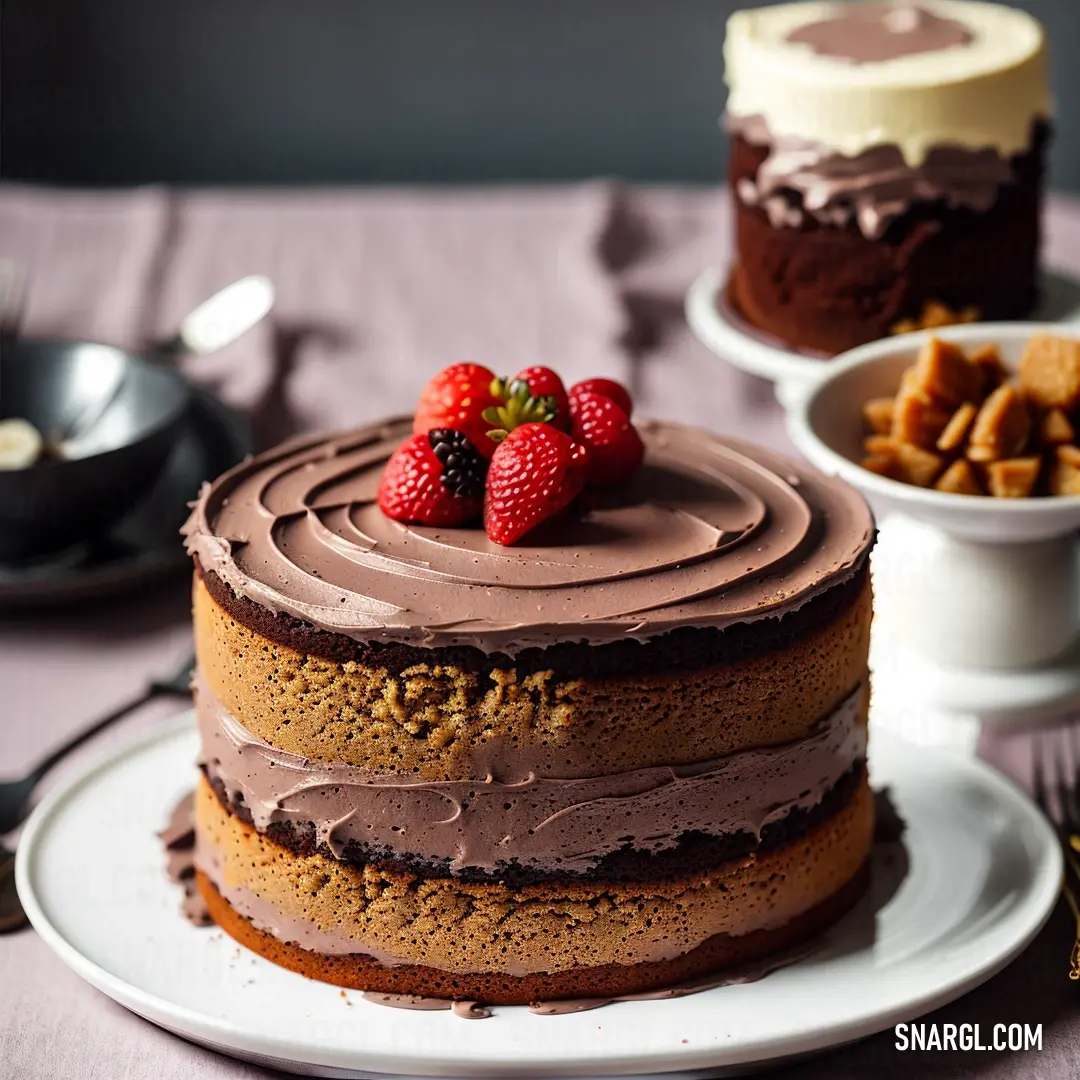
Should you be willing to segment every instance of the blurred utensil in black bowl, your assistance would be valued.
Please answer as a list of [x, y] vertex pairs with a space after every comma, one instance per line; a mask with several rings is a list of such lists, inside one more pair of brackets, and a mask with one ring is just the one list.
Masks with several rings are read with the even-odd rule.
[[5, 451], [17, 455], [32, 438], [31, 432], [68, 432], [75, 419], [107, 392], [109, 400], [92, 423], [80, 428], [71, 444], [58, 441], [61, 452], [21, 467], [0, 467], [0, 561], [26, 559], [66, 547], [98, 534], [123, 515], [130, 505], [148, 491], [165, 462], [188, 404], [189, 388], [179, 374], [126, 351], [96, 343], [20, 339], [7, 347], [0, 359], [0, 420], [21, 419], [25, 425], [9, 425]]
[[[153, 486], [180, 431], [192, 391], [173, 369], [131, 352], [98, 343], [24, 339], [7, 342], [0, 356], [0, 562], [19, 563], [92, 540], [120, 519]], [[183, 321], [177, 334], [153, 351], [163, 356], [210, 352], [223, 347], [263, 319], [273, 303], [273, 290], [267, 278], [253, 277], [238, 281], [202, 304]], [[40, 447], [33, 441], [41, 433]]]
[[167, 578], [190, 575], [191, 561], [180, 538], [180, 530], [189, 513], [188, 504], [197, 496], [201, 484], [216, 477], [254, 451], [251, 430], [244, 417], [201, 388], [193, 387], [191, 402], [180, 433], [153, 488], [107, 531], [87, 542], [36, 559], [0, 564], [0, 620], [9, 612], [51, 608], [117, 598], [127, 593], [155, 588]]
[[19, 263], [10, 259], [0, 259], [0, 355], [16, 337], [24, 306], [26, 278], [25, 271]]

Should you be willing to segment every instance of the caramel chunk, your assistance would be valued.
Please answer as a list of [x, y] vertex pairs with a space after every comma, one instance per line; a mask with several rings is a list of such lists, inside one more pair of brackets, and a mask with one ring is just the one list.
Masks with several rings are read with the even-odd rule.
[[998, 347], [992, 344], [986, 344], [975, 349], [968, 354], [969, 361], [979, 369], [983, 378], [983, 394], [988, 395], [1002, 383], [1008, 376], [1008, 372], [1001, 357]]
[[1037, 481], [1041, 465], [1041, 458], [1036, 456], [995, 461], [987, 467], [987, 484], [991, 495], [1000, 498], [1026, 498], [1031, 494]]
[[949, 493], [969, 495], [983, 495], [974, 471], [969, 463], [963, 458], [952, 463], [938, 479], [934, 486], [936, 490]]
[[1016, 457], [1022, 452], [1030, 435], [1031, 423], [1027, 409], [1020, 395], [1012, 385], [1004, 384], [990, 395], [979, 410], [971, 430], [968, 459], [979, 461], [991, 461]]
[[1058, 459], [1051, 464], [1049, 475], [1049, 489], [1052, 495], [1080, 495], [1080, 468], [1067, 462]]
[[940, 452], [953, 452], [962, 446], [978, 410], [976, 404], [968, 402], [961, 406], [953, 415], [937, 440], [936, 447]]
[[892, 397], [871, 399], [864, 404], [863, 409], [864, 423], [869, 431], [879, 434], [886, 434], [890, 432], [893, 420], [894, 401]]
[[1040, 426], [1040, 436], [1045, 443], [1052, 445], [1074, 442], [1076, 434], [1072, 423], [1064, 411], [1059, 408], [1053, 408], [1045, 415]]
[[942, 303], [931, 300], [924, 304], [922, 316], [922, 323], [925, 328], [939, 328], [949, 325], [954, 317], [951, 311]]
[[1080, 468], [1080, 447], [1071, 444], [1067, 445], [1061, 445], [1056, 448], [1055, 454], [1058, 461], [1075, 468]]
[[[864, 468], [892, 479], [949, 493], [1014, 499], [1047, 494], [1080, 494], [1080, 332], [1076, 341], [1049, 334], [1037, 335], [1029, 340], [1019, 375], [1007, 368], [996, 344], [981, 345], [967, 353], [955, 345], [932, 337], [922, 345], [912, 366], [902, 373], [895, 398], [876, 398], [864, 403]], [[932, 306], [923, 313], [936, 318]]]
[[877, 456], [896, 456], [897, 442], [891, 435], [870, 435], [865, 438], [863, 445], [867, 454]]
[[927, 329], [944, 327], [950, 325], [972, 323], [978, 320], [980, 312], [978, 308], [971, 306], [955, 311], [939, 301], [931, 300], [924, 304], [922, 319], [922, 324]]
[[912, 385], [919, 388], [931, 400], [958, 406], [966, 402], [981, 400], [983, 378], [982, 370], [969, 362], [965, 354], [958, 346], [932, 337], [920, 350], [913, 371]]
[[1080, 403], [1080, 342], [1047, 334], [1040, 334], [1032, 337], [1028, 343], [1021, 361], [1019, 372], [1020, 383], [1030, 399], [1045, 409], [1060, 408], [1069, 412]]
[[916, 486], [929, 487], [940, 473], [945, 463], [941, 456], [911, 444], [901, 443], [896, 446], [895, 455], [896, 466], [903, 479]]
[[949, 325], [975, 322], [980, 318], [980, 310], [976, 307], [970, 306], [958, 311], [954, 311], [946, 305], [937, 300], [929, 300], [924, 302], [921, 312], [918, 316], [901, 319], [891, 326], [891, 332], [895, 334], [907, 333], [923, 329], [934, 329]]
[[891, 434], [898, 441], [932, 450], [952, 415], [948, 410], [933, 402], [915, 383], [913, 372], [909, 371], [905, 375], [894, 405]]
[[894, 479], [902, 479], [895, 455], [875, 455], [871, 454], [862, 460], [861, 466], [871, 472]]

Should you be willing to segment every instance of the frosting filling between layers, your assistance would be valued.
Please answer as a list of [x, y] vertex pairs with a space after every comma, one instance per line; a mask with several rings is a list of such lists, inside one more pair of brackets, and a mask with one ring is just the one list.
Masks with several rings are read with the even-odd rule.
[[473, 867], [491, 870], [511, 862], [532, 870], [585, 873], [614, 852], [627, 850], [656, 854], [676, 846], [686, 833], [716, 836], [745, 833], [758, 840], [764, 827], [815, 806], [864, 758], [866, 741], [864, 722], [865, 690], [860, 687], [806, 737], [780, 746], [739, 752], [693, 765], [656, 767], [585, 779], [538, 775], [523, 747], [485, 747], [484, 760], [472, 780], [422, 781], [339, 763], [318, 762], [274, 748], [245, 729], [215, 698], [200, 677], [195, 686], [205, 769], [211, 783], [222, 788], [229, 804], [242, 804], [261, 833], [277, 822], [314, 827], [315, 841], [340, 858], [355, 844], [374, 859], [404, 854], [428, 864], [445, 864], [450, 875]]
[[1014, 180], [1012, 164], [992, 147], [976, 149], [955, 145], [933, 146], [918, 165], [907, 164], [898, 145], [877, 145], [850, 158], [819, 142], [790, 136], [773, 137], [763, 116], [739, 117], [725, 116], [725, 130], [756, 145], [769, 146], [769, 153], [753, 180], [743, 177], [737, 182], [736, 193], [743, 204], [764, 209], [774, 227], [800, 227], [807, 216], [829, 226], [843, 228], [853, 221], [867, 239], [879, 239], [893, 222], [918, 203], [944, 200], [948, 206], [984, 213], [994, 206], [1001, 186]]
[[464, 885], [451, 879], [423, 879], [366, 868], [361, 871], [324, 856], [295, 857], [228, 813], [204, 780], [198, 790], [196, 866], [230, 906], [269, 934], [320, 954], [369, 956], [384, 966], [412, 964], [447, 972], [501, 972], [516, 976], [612, 964], [654, 963], [683, 955], [717, 934], [737, 937], [784, 926], [832, 896], [861, 871], [870, 849], [873, 818], [871, 796], [864, 778], [848, 806], [796, 843], [711, 870], [652, 883], [542, 885], [513, 890], [497, 885]]

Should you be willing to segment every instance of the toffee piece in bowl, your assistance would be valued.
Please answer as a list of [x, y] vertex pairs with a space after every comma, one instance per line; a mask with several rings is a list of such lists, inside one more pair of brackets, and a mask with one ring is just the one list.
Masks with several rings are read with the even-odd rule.
[[34, 463], [22, 468], [0, 470], [0, 562], [28, 561], [92, 539], [120, 518], [152, 486], [165, 463], [189, 403], [189, 387], [178, 374], [132, 353], [99, 343], [25, 339], [6, 347], [0, 360], [0, 420], [19, 417], [33, 425], [45, 440], [46, 452]]
[[1080, 550], [1076, 537], [1080, 524], [1080, 495], [1049, 495], [1027, 498], [996, 498], [948, 492], [918, 486], [866, 469], [864, 405], [875, 399], [892, 397], [925, 343], [933, 337], [959, 345], [969, 353], [984, 346], [996, 346], [1007, 372], [1016, 372], [1028, 343], [1036, 335], [1080, 336], [1061, 324], [1005, 323], [954, 327], [890, 338], [854, 349], [831, 363], [820, 379], [789, 404], [788, 427], [795, 445], [815, 466], [850, 483], [867, 497], [882, 524], [875, 562], [875, 582], [883, 611], [900, 644], [936, 664], [959, 670], [980, 671], [1032, 669], [1057, 662], [1080, 637]]

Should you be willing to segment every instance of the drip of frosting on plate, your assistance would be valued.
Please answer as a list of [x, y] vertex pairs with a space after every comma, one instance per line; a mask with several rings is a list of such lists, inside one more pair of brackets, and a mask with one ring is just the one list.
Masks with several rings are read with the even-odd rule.
[[[676, 983], [649, 991], [606, 997], [565, 999], [537, 1002], [528, 1006], [529, 1011], [537, 1015], [551, 1016], [572, 1014], [622, 1002], [673, 999], [732, 985], [740, 985], [755, 982], [780, 969], [802, 962], [820, 949], [820, 944], [807, 944], [701, 979]], [[377, 1005], [416, 1011], [450, 1011], [457, 1017], [468, 1019], [484, 1019], [493, 1015], [492, 1008], [467, 1001], [457, 1001], [427, 996], [365, 992], [361, 995], [364, 1001]]]
[[166, 857], [166, 872], [169, 880], [181, 888], [183, 895], [181, 912], [195, 926], [205, 926], [211, 923], [209, 911], [196, 885], [195, 870], [195, 849], [194, 794], [189, 792], [173, 809], [166, 827], [159, 835]]

